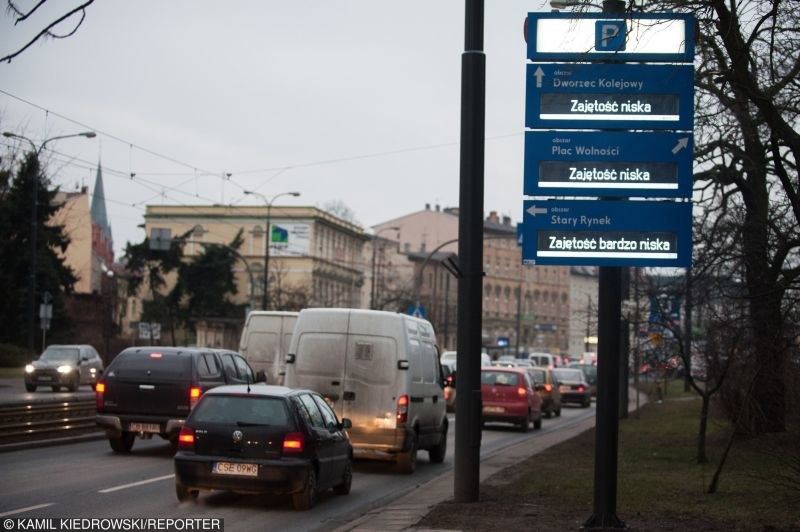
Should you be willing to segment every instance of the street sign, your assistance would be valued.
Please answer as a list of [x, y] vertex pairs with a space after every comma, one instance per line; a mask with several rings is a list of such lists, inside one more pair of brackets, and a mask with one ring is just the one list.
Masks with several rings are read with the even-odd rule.
[[692, 197], [693, 138], [692, 133], [658, 132], [596, 131], [526, 131], [525, 136], [524, 194], [531, 196], [560, 195], [585, 196]]
[[693, 126], [693, 91], [694, 71], [692, 65], [587, 64], [527, 64], [527, 78], [525, 127], [544, 129], [562, 128], [567, 129], [626, 129], [691, 130]]
[[422, 306], [413, 306], [408, 309], [407, 313], [412, 316], [425, 319], [425, 308]]
[[691, 265], [692, 242], [691, 237], [691, 202], [571, 200], [525, 200], [524, 204], [523, 227], [523, 260], [524, 264], [662, 267], [682, 267]]
[[639, 14], [627, 13], [619, 15], [607, 13], [552, 13], [528, 13], [527, 27], [528, 58], [535, 61], [607, 61], [692, 62], [694, 58], [695, 24], [692, 14]]

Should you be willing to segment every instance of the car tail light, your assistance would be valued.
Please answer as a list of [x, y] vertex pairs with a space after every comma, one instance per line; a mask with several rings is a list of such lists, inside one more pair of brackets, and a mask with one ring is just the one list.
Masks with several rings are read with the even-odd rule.
[[292, 432], [285, 435], [283, 443], [283, 453], [302, 453], [304, 444], [304, 439], [302, 433], [298, 432]]
[[585, 387], [582, 385], [578, 387], [578, 391], [580, 392], [584, 392], [585, 391]]
[[96, 403], [96, 409], [101, 412], [104, 406], [104, 402], [105, 384], [102, 382], [97, 382], [95, 387]]
[[552, 385], [550, 384], [544, 384], [544, 390], [549, 393], [552, 391]]
[[527, 391], [526, 388], [522, 387], [519, 387], [517, 391], [517, 392], [520, 397], [524, 397], [527, 395]]
[[453, 381], [453, 377], [452, 376], [448, 376], [446, 380], [446, 386], [452, 386]]
[[408, 415], [408, 411], [409, 397], [406, 395], [401, 395], [397, 400], [397, 415], [396, 413], [397, 422], [402, 423], [406, 423]]
[[198, 387], [191, 387], [189, 395], [190, 397], [190, 409], [192, 409], [197, 403], [199, 399], [202, 394], [202, 389]]
[[181, 429], [178, 438], [178, 447], [184, 449], [188, 449], [193, 450], [195, 441], [195, 434], [194, 429], [188, 426], [184, 425]]

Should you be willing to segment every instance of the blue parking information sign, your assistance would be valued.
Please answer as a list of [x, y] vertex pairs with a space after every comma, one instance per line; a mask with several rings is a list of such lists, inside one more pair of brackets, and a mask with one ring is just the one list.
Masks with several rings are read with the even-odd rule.
[[571, 129], [636, 129], [689, 130], [693, 129], [693, 85], [694, 71], [692, 65], [579, 64], [527, 64], [526, 127], [544, 129], [560, 128]]
[[530, 196], [561, 195], [582, 196], [691, 197], [693, 180], [693, 142], [692, 133], [627, 131], [525, 131], [524, 194]]
[[644, 266], [684, 267], [691, 264], [692, 243], [691, 238], [691, 202], [569, 200], [525, 200], [524, 205], [523, 226], [523, 264], [559, 265]]
[[595, 49], [600, 52], [620, 52], [625, 51], [627, 37], [625, 20], [599, 20], [595, 22], [595, 32], [596, 38], [595, 45]]

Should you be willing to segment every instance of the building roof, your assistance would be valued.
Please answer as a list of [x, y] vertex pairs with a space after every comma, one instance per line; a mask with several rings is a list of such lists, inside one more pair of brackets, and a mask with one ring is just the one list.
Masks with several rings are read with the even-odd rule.
[[95, 184], [94, 187], [90, 213], [92, 223], [100, 227], [104, 236], [109, 242], [113, 242], [110, 225], [108, 223], [105, 201], [102, 174], [102, 168], [100, 162], [98, 162]]

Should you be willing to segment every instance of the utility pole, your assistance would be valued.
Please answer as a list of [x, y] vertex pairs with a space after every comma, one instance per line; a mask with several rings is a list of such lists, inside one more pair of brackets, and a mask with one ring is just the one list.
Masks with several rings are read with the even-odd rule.
[[456, 383], [457, 391], [454, 478], [454, 498], [456, 502], [477, 502], [479, 498], [481, 427], [480, 356], [482, 341], [483, 221], [484, 191], [485, 109], [485, 55], [483, 51], [484, 0], [465, 0], [465, 49], [462, 55], [459, 219], [459, 262], [463, 277], [458, 284], [457, 349], [458, 378]]

